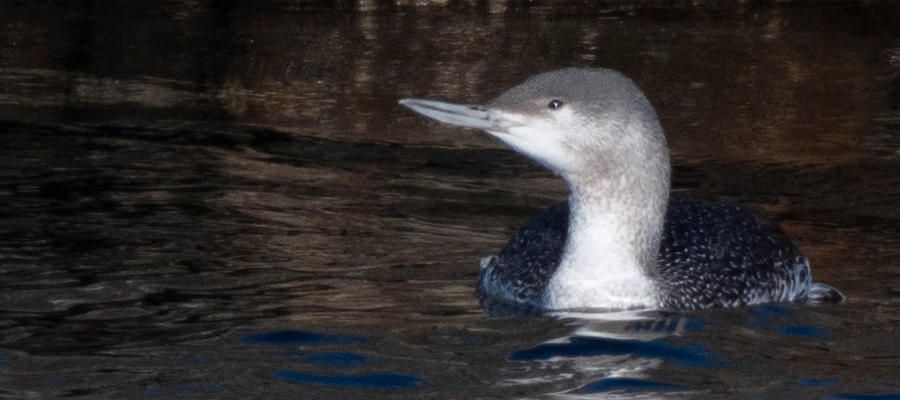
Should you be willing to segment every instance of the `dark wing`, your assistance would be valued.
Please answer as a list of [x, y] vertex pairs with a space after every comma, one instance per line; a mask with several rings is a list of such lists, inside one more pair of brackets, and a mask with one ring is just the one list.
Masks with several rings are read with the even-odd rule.
[[479, 278], [479, 289], [485, 298], [541, 308], [544, 291], [549, 281], [559, 264], [567, 232], [569, 209], [566, 201], [552, 206], [542, 212], [522, 227], [505, 247], [498, 254], [485, 257], [482, 262]]
[[779, 226], [772, 221], [748, 209], [734, 205], [694, 201], [682, 196], [673, 196], [670, 202], [657, 267], [664, 288], [663, 305], [671, 309], [687, 309], [736, 306], [769, 302], [802, 300], [806, 298], [811, 281], [808, 262]]
[[[660, 281], [662, 306], [669, 309], [688, 309], [735, 306], [780, 301], [841, 302], [844, 297], [839, 291], [827, 285], [812, 282], [808, 262], [776, 223], [746, 208], [725, 204], [696, 201], [683, 196], [673, 195], [670, 200], [657, 266]], [[479, 278], [479, 288], [485, 299], [538, 308], [542, 308], [544, 291], [561, 258], [567, 232], [569, 210], [567, 201], [548, 208], [525, 225], [498, 254], [484, 257]]]

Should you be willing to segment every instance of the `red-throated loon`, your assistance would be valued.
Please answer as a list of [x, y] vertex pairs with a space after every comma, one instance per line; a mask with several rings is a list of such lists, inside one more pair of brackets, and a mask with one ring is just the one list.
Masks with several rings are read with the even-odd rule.
[[483, 130], [564, 178], [569, 188], [569, 201], [557, 204], [534, 218], [497, 254], [482, 259], [479, 287], [484, 295], [500, 301], [547, 310], [588, 309], [689, 309], [738, 306], [780, 301], [841, 302], [844, 297], [836, 288], [812, 281], [808, 261], [775, 223], [743, 207], [695, 201], [681, 196], [670, 196], [670, 159], [665, 137], [652, 106], [632, 81], [620, 73], [606, 69], [570, 68], [538, 74], [483, 105], [465, 105], [418, 99], [400, 99], [400, 104], [435, 121]]

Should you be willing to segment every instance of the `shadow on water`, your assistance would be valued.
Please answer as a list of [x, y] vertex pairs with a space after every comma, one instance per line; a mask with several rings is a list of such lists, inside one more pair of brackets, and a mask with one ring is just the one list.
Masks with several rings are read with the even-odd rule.
[[[352, 353], [324, 353], [307, 355], [293, 347], [308, 347], [318, 344], [366, 344], [371, 341], [363, 337], [351, 336], [324, 335], [311, 332], [293, 331], [280, 331], [246, 336], [238, 339], [239, 343], [265, 344], [283, 347], [292, 346], [284, 350], [280, 357], [298, 358], [297, 363], [313, 365], [315, 369], [357, 367], [378, 361], [367, 357]], [[287, 370], [278, 370], [271, 373], [273, 378], [297, 384], [315, 385], [349, 389], [367, 389], [390, 390], [411, 389], [421, 386], [423, 379], [414, 375], [392, 374], [340, 374], [330, 375], [306, 373]]]
[[[263, 353], [272, 358], [270, 376], [293, 384], [337, 390], [350, 388], [381, 391], [418, 389], [426, 393], [446, 391], [459, 378], [445, 369], [474, 368], [469, 374], [482, 382], [500, 377], [492, 384], [513, 393], [526, 393], [533, 387], [564, 397], [599, 394], [611, 396], [682, 394], [696, 396], [709, 390], [709, 385], [728, 385], [736, 390], [747, 384], [764, 384], [773, 374], [771, 363], [746, 363], [746, 357], [787, 339], [800, 340], [800, 345], [809, 347], [807, 356], [824, 355], [828, 341], [821, 336], [795, 335], [790, 331], [806, 325], [800, 321], [812, 317], [804, 307], [763, 306], [750, 308], [750, 314], [737, 310], [709, 310], [687, 315], [652, 313], [597, 315], [598, 319], [504, 319], [483, 321], [456, 335], [444, 330], [440, 337], [425, 339], [432, 344], [427, 348], [404, 333], [395, 335], [402, 343], [400, 348], [361, 336], [329, 335], [306, 331], [277, 331], [243, 336], [237, 342], [268, 348]], [[815, 378], [817, 367], [790, 385], [776, 389], [782, 393], [826, 394], [838, 384], [828, 378]], [[423, 351], [444, 353], [443, 357], [432, 361], [441, 367], [418, 369], [411, 373], [404, 361]], [[757, 341], [736, 355], [728, 343], [753, 338]], [[491, 363], [454, 365], [476, 355], [494, 359]], [[496, 329], [501, 326], [530, 327], [518, 336]], [[761, 328], [740, 329], [733, 319], [743, 319], [745, 326], [765, 326]], [[820, 320], [815, 330], [827, 332]], [[381, 357], [371, 356], [373, 345]], [[484, 394], [474, 387], [470, 394]], [[735, 375], [722, 375], [723, 371], [734, 371]], [[456, 354], [449, 357], [441, 349]], [[828, 318], [824, 313], [816, 318]]]

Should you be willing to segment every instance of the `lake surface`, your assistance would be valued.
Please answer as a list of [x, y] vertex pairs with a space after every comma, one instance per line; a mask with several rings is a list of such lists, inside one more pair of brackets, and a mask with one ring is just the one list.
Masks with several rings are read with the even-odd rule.
[[[582, 4], [421, 7], [385, 7], [371, 12], [335, 11], [318, 3], [177, 1], [138, 3], [41, 1], [0, 4], [0, 342], [0, 398], [613, 398], [887, 399], [900, 397], [900, 21], [900, 10], [886, 3], [701, 8], [598, 8]], [[399, 97], [424, 97], [460, 102], [484, 102], [538, 72], [571, 65], [616, 68], [635, 80], [656, 108], [672, 149], [674, 190], [700, 198], [745, 204], [777, 220], [812, 262], [814, 279], [841, 288], [847, 304], [816, 307], [788, 304], [680, 313], [655, 312], [503, 318], [485, 316], [475, 291], [479, 257], [497, 251], [530, 217], [567, 195], [561, 180], [481, 133], [438, 125], [397, 106]]]

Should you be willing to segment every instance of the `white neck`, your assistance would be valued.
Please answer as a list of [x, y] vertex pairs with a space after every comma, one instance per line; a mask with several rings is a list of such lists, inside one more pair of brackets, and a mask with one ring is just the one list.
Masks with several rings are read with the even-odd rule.
[[[570, 203], [569, 231], [561, 263], [549, 282], [545, 298], [548, 308], [555, 309], [595, 308], [616, 309], [649, 308], [657, 305], [657, 289], [654, 277], [645, 264], [640, 241], [634, 239], [646, 235], [635, 215], [646, 210], [635, 210], [636, 204], [630, 204], [619, 197], [598, 198], [596, 193], [584, 195], [573, 187]], [[610, 193], [610, 191], [593, 189], [600, 193]]]
[[570, 189], [569, 204], [570, 212], [567, 238], [560, 265], [552, 277], [545, 292], [545, 303], [549, 309], [595, 308], [614, 309], [654, 308], [659, 306], [659, 286], [655, 268], [668, 201], [669, 181], [668, 153], [646, 145], [651, 151], [642, 152], [639, 163], [632, 162], [608, 163], [602, 168], [565, 177]]

